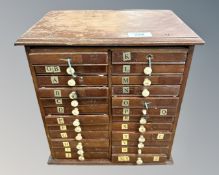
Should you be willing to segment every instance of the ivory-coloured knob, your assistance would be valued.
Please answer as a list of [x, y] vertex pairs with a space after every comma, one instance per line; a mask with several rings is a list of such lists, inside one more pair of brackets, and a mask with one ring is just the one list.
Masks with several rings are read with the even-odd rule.
[[75, 115], [79, 115], [79, 111], [78, 108], [74, 108], [72, 111], [72, 114]]
[[72, 102], [71, 100], [71, 106], [76, 107], [78, 106], [78, 101], [77, 100], [73, 100]]
[[145, 86], [150, 86], [151, 84], [151, 80], [147, 78], [145, 78], [143, 84]]
[[143, 133], [147, 130], [146, 129], [142, 124], [139, 128], [139, 132], [142, 133]]
[[138, 149], [138, 154], [142, 154], [142, 150], [140, 149]]
[[69, 66], [66, 70], [67, 74], [71, 75], [75, 73], [75, 72], [74, 68], [70, 67]]
[[144, 72], [146, 75], [150, 75], [152, 72], [152, 68], [150, 67], [146, 67], [144, 68]]
[[78, 150], [83, 148], [83, 147], [81, 142], [79, 142], [76, 146], [76, 147]]
[[73, 126], [75, 126], [75, 127], [80, 125], [80, 123], [79, 119], [75, 119], [73, 122]]
[[143, 164], [143, 160], [139, 157], [138, 156], [136, 163], [136, 164], [141, 165], [139, 164]]
[[140, 124], [146, 124], [147, 122], [146, 118], [142, 117], [140, 120]]
[[74, 79], [70, 79], [69, 81], [68, 79], [68, 85], [71, 86], [75, 86], [76, 85], [76, 81]]
[[85, 160], [84, 156], [80, 156], [79, 155], [78, 160], [83, 161]]
[[77, 152], [78, 155], [83, 155], [84, 153], [83, 149], [79, 149]]
[[142, 110], [143, 115], [146, 115], [147, 114], [147, 110], [145, 109]]
[[82, 140], [82, 136], [81, 133], [78, 133], [75, 138], [78, 142], [79, 141]]
[[75, 91], [74, 91], [70, 93], [69, 96], [70, 99], [77, 99], [77, 95]]
[[138, 139], [138, 141], [142, 143], [145, 142], [145, 139], [143, 135], [141, 135]]
[[138, 147], [139, 149], [144, 148], [144, 144], [142, 143], [138, 143]]
[[148, 97], [150, 95], [150, 91], [149, 93], [148, 89], [144, 89], [142, 92], [142, 96], [144, 97]]
[[80, 126], [76, 126], [78, 127], [75, 127], [75, 132], [80, 133], [81, 131], [82, 130]]

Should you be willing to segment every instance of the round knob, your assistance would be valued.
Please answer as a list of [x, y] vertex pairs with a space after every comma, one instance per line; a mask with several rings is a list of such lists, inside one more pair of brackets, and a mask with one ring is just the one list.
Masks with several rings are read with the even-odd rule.
[[70, 79], [69, 81], [68, 79], [68, 85], [71, 86], [75, 86], [76, 85], [76, 81], [74, 79]]
[[74, 108], [72, 111], [72, 114], [75, 115], [79, 115], [79, 111], [78, 108]]
[[148, 97], [150, 93], [147, 89], [144, 89], [142, 92], [142, 96], [144, 97]]
[[78, 155], [83, 155], [84, 153], [85, 152], [81, 149], [80, 148], [77, 152]]
[[151, 80], [147, 78], [145, 78], [143, 82], [143, 85], [146, 86], [150, 86], [151, 84]]
[[138, 154], [142, 154], [142, 150], [140, 149], [138, 149]]
[[79, 119], [75, 119], [73, 122], [73, 126], [75, 126], [75, 127], [80, 125], [80, 123]]
[[146, 67], [144, 68], [144, 72], [146, 75], [150, 75], [152, 72], [152, 68], [150, 67]]
[[139, 128], [139, 132], [142, 133], [143, 133], [147, 130], [146, 129], [142, 124]]
[[147, 110], [145, 109], [142, 110], [143, 115], [146, 115], [147, 114]]
[[84, 156], [80, 156], [79, 155], [78, 160], [82, 161], [85, 160]]
[[78, 141], [82, 140], [82, 136], [81, 133], [78, 133], [76, 137], [74, 138]]
[[143, 135], [141, 135], [138, 139], [138, 141], [142, 143], [145, 142], [145, 139]]
[[76, 147], [78, 150], [83, 148], [83, 147], [81, 142], [79, 142], [76, 146]]
[[147, 121], [143, 116], [140, 120], [140, 124], [146, 124], [147, 122]]
[[75, 72], [74, 68], [70, 67], [69, 66], [66, 70], [67, 74], [71, 75], [75, 73]]
[[77, 100], [73, 100], [71, 103], [71, 106], [76, 107], [78, 106], [78, 101]]
[[138, 148], [141, 148], [139, 149], [144, 148], [144, 144], [142, 143], [138, 143]]
[[139, 157], [138, 156], [136, 163], [136, 164], [141, 165], [139, 164], [143, 164], [143, 160]]
[[75, 127], [75, 132], [79, 133], [80, 131], [81, 133], [81, 128], [82, 127], [79, 126]]
[[77, 99], [77, 95], [75, 91], [74, 91], [70, 93], [69, 96], [70, 99]]

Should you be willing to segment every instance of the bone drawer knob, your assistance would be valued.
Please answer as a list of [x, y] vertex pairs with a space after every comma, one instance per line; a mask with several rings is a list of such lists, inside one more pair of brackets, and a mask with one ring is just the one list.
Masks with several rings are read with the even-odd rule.
[[68, 79], [68, 85], [71, 86], [75, 86], [76, 85], [76, 81], [74, 79], [70, 79], [69, 81]]
[[79, 115], [79, 111], [78, 108], [74, 108], [72, 111], [72, 114], [75, 115]]
[[141, 135], [138, 140], [138, 141], [142, 143], [145, 142], [145, 139], [143, 135]]
[[74, 138], [78, 141], [82, 140], [82, 136], [81, 133], [78, 133], [76, 137]]
[[147, 130], [146, 129], [142, 124], [139, 128], [139, 132], [142, 133], [143, 133]]
[[142, 96], [144, 97], [148, 97], [150, 94], [150, 92], [146, 89], [145, 88], [142, 92]]
[[70, 93], [69, 96], [70, 99], [77, 99], [77, 95], [75, 91], [74, 91]]
[[143, 82], [143, 85], [146, 86], [150, 86], [151, 84], [151, 80], [147, 78], [145, 78]]
[[152, 68], [150, 67], [145, 67], [144, 70], [144, 74], [146, 75], [150, 75], [152, 72]]
[[78, 126], [76, 127], [75, 128], [75, 132], [80, 133], [81, 132], [81, 128], [82, 127]]
[[140, 124], [146, 124], [147, 122], [146, 118], [142, 117], [140, 120]]
[[73, 126], [75, 126], [75, 127], [80, 125], [80, 123], [79, 119], [75, 119], [73, 122]]
[[139, 164], [143, 164], [143, 160], [139, 157], [138, 156], [136, 163], [136, 164], [141, 165]]
[[75, 72], [74, 68], [70, 67], [69, 66], [66, 70], [67, 74], [71, 75], [75, 73]]
[[73, 100], [71, 103], [72, 108], [73, 107], [77, 107], [78, 105], [78, 101], [77, 100]]

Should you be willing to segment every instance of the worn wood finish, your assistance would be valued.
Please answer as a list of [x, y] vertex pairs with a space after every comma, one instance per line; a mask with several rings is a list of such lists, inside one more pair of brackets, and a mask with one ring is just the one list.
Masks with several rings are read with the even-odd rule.
[[[54, 11], [50, 12], [40, 21], [17, 40], [16, 44], [35, 45], [63, 45], [86, 46], [90, 45], [95, 46], [109, 45], [120, 46], [130, 46], [173, 45], [185, 45], [204, 44], [203, 40], [179, 19], [172, 11], [164, 10], [140, 10], [134, 11], [130, 10], [120, 11], [104, 10], [96, 11]], [[137, 32], [135, 31], [151, 32], [152, 37], [128, 37], [128, 32]]]
[[[51, 155], [48, 164], [117, 164], [121, 165], [148, 164], [167, 164], [171, 162], [171, 152], [179, 115], [195, 44], [203, 44], [204, 41], [179, 19], [173, 12], [166, 10], [138, 10], [116, 11], [111, 10], [91, 11], [51, 11], [41, 20], [17, 40], [16, 45], [24, 44], [26, 52], [47, 138], [50, 148]], [[79, 154], [78, 149], [84, 149], [84, 160], [79, 160]], [[68, 80], [75, 79], [76, 86], [70, 86]], [[146, 88], [150, 94], [144, 98], [142, 93]], [[152, 73], [146, 73], [149, 69], [145, 72], [145, 67], [151, 67]], [[73, 76], [69, 71], [70, 67], [74, 72]], [[144, 145], [138, 144], [142, 141]], [[80, 140], [80, 133], [83, 139]], [[72, 94], [74, 92], [78, 95]]]

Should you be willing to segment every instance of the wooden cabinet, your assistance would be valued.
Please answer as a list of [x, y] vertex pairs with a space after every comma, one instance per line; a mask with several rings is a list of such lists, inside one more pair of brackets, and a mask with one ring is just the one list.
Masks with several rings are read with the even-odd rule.
[[18, 39], [15, 44], [25, 46], [27, 56], [46, 133], [51, 153], [49, 164], [166, 164], [171, 162], [171, 151], [189, 70], [195, 45], [204, 44], [204, 41], [187, 26], [171, 11], [163, 10], [110, 11], [106, 10], [100, 11], [52, 11]]

